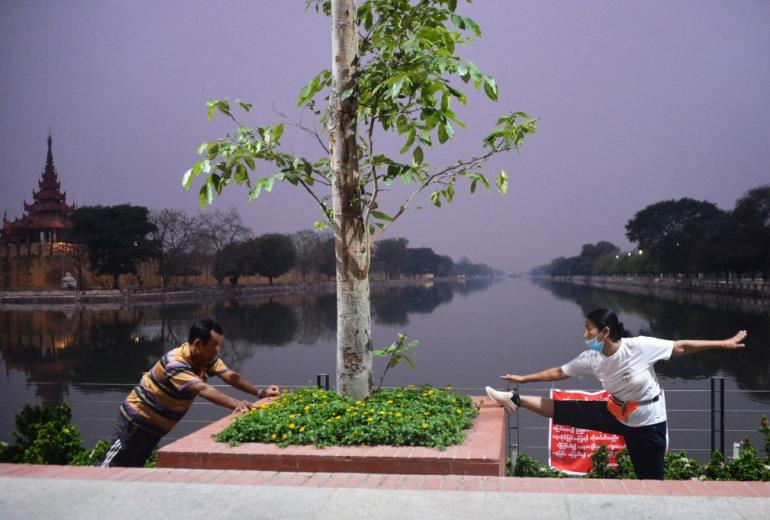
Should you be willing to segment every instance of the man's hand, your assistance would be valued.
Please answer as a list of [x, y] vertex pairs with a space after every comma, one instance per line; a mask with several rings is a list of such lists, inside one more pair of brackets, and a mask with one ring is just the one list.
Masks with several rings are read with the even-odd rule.
[[724, 340], [722, 348], [729, 349], [744, 348], [746, 344], [742, 343], [747, 335], [747, 330], [740, 330], [736, 335], [731, 338]]
[[253, 408], [253, 404], [248, 401], [244, 400], [239, 400], [241, 401], [238, 401], [236, 406], [233, 410], [232, 414], [240, 414], [245, 412]]
[[501, 376], [502, 381], [503, 380], [512, 383], [525, 383], [525, 376], [517, 375], [505, 374], [507, 375]]

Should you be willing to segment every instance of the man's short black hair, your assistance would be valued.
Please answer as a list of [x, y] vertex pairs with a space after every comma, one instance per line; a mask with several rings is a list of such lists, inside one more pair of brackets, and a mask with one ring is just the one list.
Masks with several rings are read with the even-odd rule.
[[193, 343], [196, 339], [200, 339], [205, 344], [207, 344], [211, 338], [211, 332], [212, 330], [218, 334], [222, 335], [223, 331], [222, 327], [212, 319], [206, 318], [207, 319], [202, 319], [194, 323], [190, 328], [188, 336], [188, 343]]

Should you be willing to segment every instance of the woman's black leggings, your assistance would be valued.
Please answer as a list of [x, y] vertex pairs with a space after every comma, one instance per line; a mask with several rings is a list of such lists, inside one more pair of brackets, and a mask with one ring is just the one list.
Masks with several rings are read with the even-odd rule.
[[606, 408], [606, 401], [554, 401], [554, 423], [620, 435], [624, 437], [628, 452], [638, 479], [655, 479], [662, 480], [664, 473], [664, 456], [667, 446], [666, 434], [667, 430], [666, 421], [652, 425], [637, 427], [627, 426], [616, 419]]

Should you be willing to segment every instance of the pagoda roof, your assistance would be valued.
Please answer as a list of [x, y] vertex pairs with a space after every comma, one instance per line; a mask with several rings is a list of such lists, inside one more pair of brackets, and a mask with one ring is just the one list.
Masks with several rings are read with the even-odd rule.
[[72, 229], [73, 225], [69, 217], [73, 208], [66, 203], [66, 194], [60, 191], [61, 185], [54, 164], [52, 150], [52, 138], [49, 133], [47, 141], [48, 146], [45, 166], [38, 184], [38, 190], [33, 192], [33, 200], [31, 204], [24, 203], [25, 214], [12, 222], [3, 217], [3, 238], [10, 239], [17, 234], [32, 230]]

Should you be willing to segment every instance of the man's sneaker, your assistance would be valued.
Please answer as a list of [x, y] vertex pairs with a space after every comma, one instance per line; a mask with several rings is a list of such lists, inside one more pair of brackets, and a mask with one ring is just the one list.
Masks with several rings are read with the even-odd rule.
[[519, 406], [513, 401], [518, 401], [518, 394], [512, 391], [499, 391], [487, 386], [485, 389], [488, 397], [504, 408], [509, 413], [515, 413]]

